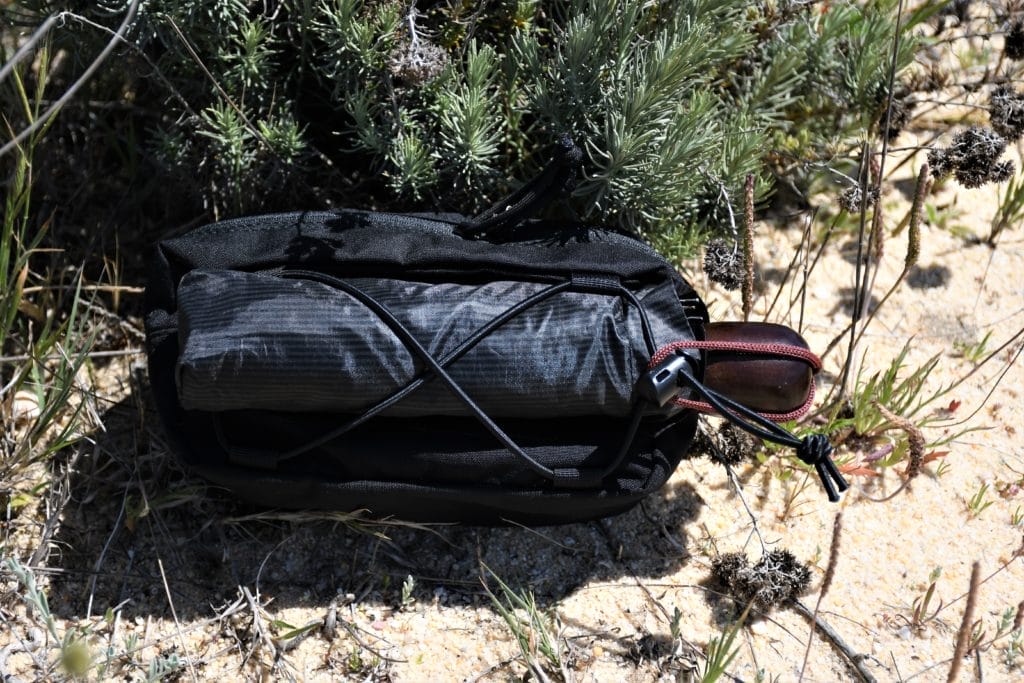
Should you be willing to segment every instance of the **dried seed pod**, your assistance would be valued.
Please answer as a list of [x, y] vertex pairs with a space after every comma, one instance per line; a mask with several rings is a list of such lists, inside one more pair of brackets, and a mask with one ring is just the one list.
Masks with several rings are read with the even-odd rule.
[[393, 76], [403, 84], [413, 86], [423, 85], [431, 81], [442, 72], [447, 64], [448, 56], [444, 49], [424, 39], [416, 40], [399, 44], [390, 56], [388, 67]]
[[711, 570], [712, 576], [716, 581], [731, 590], [736, 583], [741, 573], [749, 570], [749, 562], [745, 554], [741, 552], [719, 554], [712, 562]]
[[943, 177], [949, 174], [951, 170], [951, 165], [946, 150], [942, 148], [933, 148], [928, 152], [927, 159], [927, 163], [934, 177], [939, 178]]
[[913, 110], [917, 107], [917, 102], [906, 93], [894, 95], [891, 100], [891, 106], [888, 112], [883, 108], [879, 118], [880, 126], [888, 125], [885, 131], [886, 138], [891, 141], [896, 139], [902, 130], [907, 126], [911, 119]]
[[1015, 168], [1014, 162], [1011, 160], [1005, 160], [998, 163], [993, 166], [989, 179], [991, 182], [998, 183], [1007, 181], [1013, 176]]
[[1010, 141], [1017, 141], [1024, 133], [1024, 94], [1018, 92], [1009, 85], [1001, 85], [994, 89], [989, 99], [990, 124], [996, 132]]
[[726, 465], [735, 466], [751, 459], [757, 450], [758, 442], [756, 438], [727, 421], [722, 421], [718, 429], [717, 438], [711, 437], [717, 442], [709, 451], [711, 460]]
[[731, 247], [722, 238], [709, 241], [706, 247], [703, 270], [713, 282], [719, 283], [726, 289], [732, 291], [740, 288], [743, 282], [744, 270], [744, 265], [741, 253], [735, 245]]
[[1013, 164], [1009, 161], [998, 161], [1007, 146], [1007, 140], [993, 129], [973, 126], [956, 134], [948, 148], [931, 150], [928, 155], [928, 162], [935, 177], [941, 177], [952, 173], [958, 182], [966, 188], [975, 188], [989, 182], [1001, 182], [1009, 178], [1013, 171]]
[[777, 549], [768, 552], [752, 567], [743, 553], [730, 553], [721, 555], [712, 562], [712, 576], [728, 590], [732, 597], [742, 604], [752, 604], [757, 610], [765, 612], [786, 604], [805, 592], [810, 583], [811, 573], [808, 567], [797, 560], [789, 550]]
[[1009, 59], [1017, 61], [1024, 59], [1024, 21], [1018, 19], [1011, 24], [1005, 37], [1004, 44], [1004, 53]]
[[[844, 191], [839, 197], [838, 202], [841, 208], [850, 213], [860, 213], [863, 196], [860, 186], [856, 185]], [[879, 197], [879, 191], [877, 187], [869, 187], [867, 194], [867, 199], [865, 203], [865, 208], [870, 208], [876, 203]]]

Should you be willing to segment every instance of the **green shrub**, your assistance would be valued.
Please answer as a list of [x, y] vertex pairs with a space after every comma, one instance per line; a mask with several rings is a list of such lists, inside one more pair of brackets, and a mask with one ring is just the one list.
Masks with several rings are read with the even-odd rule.
[[[810, 160], [829, 158], [876, 127], [884, 102], [895, 27], [895, 1], [813, 3], [779, 0], [751, 4], [745, 0], [562, 0], [557, 2], [449, 0], [419, 7], [405, 2], [348, 0], [150, 0], [142, 4], [128, 39], [133, 47], [107, 63], [92, 87], [98, 99], [129, 98], [133, 107], [109, 115], [132, 118], [140, 143], [165, 177], [178, 179], [177, 195], [222, 216], [254, 211], [333, 204], [379, 208], [478, 209], [509, 191], [539, 168], [558, 132], [570, 132], [586, 154], [584, 175], [573, 196], [573, 209], [581, 216], [643, 232], [668, 252], [693, 247], [696, 228], [727, 226], [726, 201], [737, 202], [746, 174], [756, 174], [759, 199], [770, 191], [772, 174]], [[110, 36], [72, 20], [53, 39], [77, 63], [85, 63]], [[76, 4], [73, 10], [108, 26], [127, 1]], [[56, 2], [21, 3], [38, 20], [57, 9]], [[908, 65], [915, 46], [906, 28], [897, 67]]]

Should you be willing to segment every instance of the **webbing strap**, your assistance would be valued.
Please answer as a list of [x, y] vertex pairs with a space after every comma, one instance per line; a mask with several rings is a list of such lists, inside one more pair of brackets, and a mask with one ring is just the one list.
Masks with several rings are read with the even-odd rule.
[[574, 189], [578, 171], [583, 159], [583, 152], [573, 142], [569, 135], [563, 134], [559, 138], [552, 158], [538, 175], [515, 192], [456, 228], [456, 234], [466, 238], [477, 239], [505, 228], [511, 227], [534, 215], [556, 198], [568, 195]]

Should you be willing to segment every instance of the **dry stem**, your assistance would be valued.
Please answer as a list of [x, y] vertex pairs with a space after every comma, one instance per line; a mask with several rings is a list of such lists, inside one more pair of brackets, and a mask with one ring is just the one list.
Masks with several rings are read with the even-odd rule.
[[977, 595], [980, 583], [980, 563], [976, 560], [972, 565], [970, 584], [967, 600], [960, 628], [958, 632], [953, 659], [947, 679], [947, 683], [955, 683], [964, 658], [966, 654], [972, 628], [973, 613], [976, 605]]
[[[814, 620], [817, 621], [821, 604], [833, 581], [838, 560], [842, 527], [842, 510], [835, 514], [829, 558], [826, 569], [813, 614]], [[798, 679], [798, 683], [803, 680], [813, 640], [814, 628], [812, 627], [808, 639], [803, 661]]]
[[748, 174], [745, 181], [744, 192], [744, 212], [743, 239], [745, 274], [742, 289], [742, 304], [743, 320], [748, 322], [753, 303], [754, 261], [753, 227], [754, 219], [754, 183], [755, 179], [753, 174]]

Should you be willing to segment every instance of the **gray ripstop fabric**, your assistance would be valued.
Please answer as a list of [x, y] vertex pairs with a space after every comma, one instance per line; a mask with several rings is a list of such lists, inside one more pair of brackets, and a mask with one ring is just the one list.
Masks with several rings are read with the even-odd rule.
[[[371, 311], [347, 294], [322, 283], [261, 273], [197, 269], [185, 275], [178, 288], [180, 356], [176, 367], [180, 402], [186, 410], [218, 411], [252, 409], [287, 411], [357, 412], [397, 390], [422, 373], [422, 368], [392, 331]], [[635, 383], [648, 364], [639, 310], [618, 295], [566, 291], [536, 305], [504, 324], [451, 366], [451, 374], [489, 415], [528, 418], [601, 414], [620, 417], [630, 414]], [[349, 278], [349, 282], [387, 307], [436, 358], [444, 355], [502, 311], [549, 286], [545, 283], [503, 280], [475, 284], [435, 283], [383, 278]], [[635, 293], [645, 310], [656, 345], [687, 337], [691, 333], [671, 281], [647, 286]], [[440, 382], [430, 382], [386, 411], [387, 416], [466, 415], [466, 409]]]
[[[280, 508], [361, 510], [413, 520], [545, 524], [584, 520], [623, 512], [663, 485], [695, 436], [697, 414], [677, 407], [650, 409], [635, 387], [657, 347], [672, 341], [701, 339], [708, 312], [695, 291], [670, 264], [637, 239], [601, 228], [540, 221], [521, 221], [484, 240], [463, 239], [455, 231], [467, 221], [462, 216], [406, 215], [344, 210], [249, 216], [208, 225], [156, 244], [144, 301], [151, 388], [172, 452], [194, 472], [256, 504]], [[444, 365], [445, 380], [435, 367], [453, 345], [465, 353]], [[448, 380], [484, 415], [461, 412], [468, 402], [454, 399]], [[394, 315], [393, 330], [380, 321]]]

